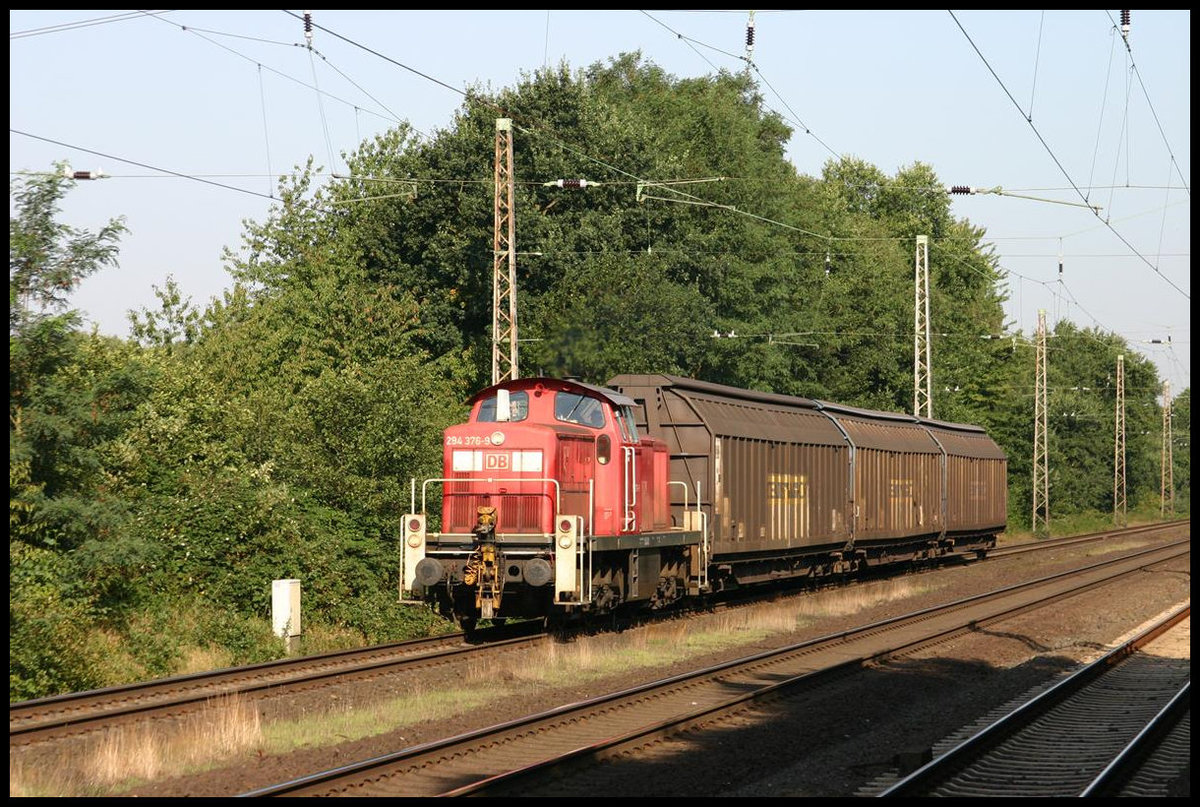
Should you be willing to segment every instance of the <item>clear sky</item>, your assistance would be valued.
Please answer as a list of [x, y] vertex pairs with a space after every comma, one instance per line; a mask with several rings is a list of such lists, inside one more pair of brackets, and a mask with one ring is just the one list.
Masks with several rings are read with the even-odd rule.
[[[343, 153], [402, 119], [427, 136], [450, 126], [469, 85], [499, 89], [544, 66], [565, 62], [574, 70], [635, 50], [677, 78], [748, 69], [747, 56], [766, 102], [795, 128], [787, 154], [802, 174], [817, 175], [833, 155], [858, 156], [889, 175], [918, 161], [932, 166], [942, 183], [1002, 191], [952, 196], [952, 213], [984, 228], [1009, 279], [1009, 332], [1033, 333], [1041, 309], [1051, 325], [1062, 319], [1120, 334], [1157, 365], [1175, 395], [1190, 382], [1190, 10], [1132, 11], [1127, 40], [1121, 36], [1122, 11], [753, 11], [754, 46], [747, 52], [748, 11], [312, 11], [311, 51], [301, 11], [10, 11], [10, 177], [67, 159], [75, 170], [103, 170], [108, 179], [78, 183], [64, 202], [62, 221], [91, 230], [120, 215], [131, 230], [122, 241], [120, 264], [85, 281], [70, 301], [106, 334], [128, 335], [127, 311], [156, 306], [154, 291], [170, 274], [198, 306], [231, 285], [220, 259], [222, 248], [240, 249], [243, 220], [263, 221], [273, 204], [274, 179], [311, 157], [327, 171], [345, 172]], [[579, 175], [597, 181], [608, 179], [600, 162], [583, 162]]]

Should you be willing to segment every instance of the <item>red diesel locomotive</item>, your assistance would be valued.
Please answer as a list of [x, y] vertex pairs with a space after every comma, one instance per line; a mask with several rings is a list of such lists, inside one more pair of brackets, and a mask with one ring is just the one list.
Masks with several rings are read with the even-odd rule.
[[[694, 510], [672, 525], [668, 496], [669, 460], [666, 443], [640, 432], [634, 422], [633, 401], [616, 391], [573, 381], [531, 377], [498, 384], [473, 396], [469, 421], [444, 430], [444, 477], [422, 483], [420, 512], [405, 516], [402, 593], [420, 596], [468, 628], [477, 618], [536, 617], [587, 610], [604, 612], [623, 602], [645, 601], [656, 607], [679, 598], [686, 589], [699, 594], [704, 570], [699, 512]], [[442, 531], [434, 536], [425, 532], [425, 501], [432, 484], [442, 486]]]

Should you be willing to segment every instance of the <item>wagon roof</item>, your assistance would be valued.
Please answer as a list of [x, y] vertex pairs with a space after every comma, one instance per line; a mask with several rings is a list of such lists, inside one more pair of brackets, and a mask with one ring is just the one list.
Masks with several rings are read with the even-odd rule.
[[916, 417], [909, 414], [868, 409], [803, 397], [745, 389], [683, 377], [665, 374], [638, 375], [624, 374], [610, 379], [608, 383], [615, 387], [663, 386], [738, 399], [785, 406], [812, 409], [879, 420], [887, 420], [974, 432], [985, 433], [984, 429], [978, 426]]
[[745, 389], [683, 377], [663, 374], [638, 375], [622, 374], [609, 380], [609, 386], [633, 387], [638, 386], [662, 386], [710, 394], [717, 396], [795, 407], [816, 408], [816, 401], [795, 396]]

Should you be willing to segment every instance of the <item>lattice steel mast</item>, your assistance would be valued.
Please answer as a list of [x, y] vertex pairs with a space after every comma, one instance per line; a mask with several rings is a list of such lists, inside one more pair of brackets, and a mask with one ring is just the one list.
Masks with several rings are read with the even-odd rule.
[[1173, 458], [1172, 443], [1172, 419], [1170, 389], [1169, 381], [1163, 381], [1163, 412], [1161, 468], [1161, 505], [1160, 514], [1163, 518], [1169, 513], [1174, 514]]
[[930, 348], [928, 241], [928, 237], [924, 235], [917, 235], [914, 265], [914, 390], [913, 407], [914, 415], [932, 418], [932, 390]]
[[1114, 523], [1120, 527], [1126, 524], [1126, 469], [1124, 372], [1123, 355], [1118, 355], [1117, 363], [1114, 455]]
[[512, 127], [511, 119], [496, 119], [494, 189], [493, 327], [492, 332], [492, 384], [518, 377], [518, 341], [516, 291], [516, 266]]
[[1036, 353], [1035, 410], [1035, 425], [1032, 476], [1033, 484], [1032, 509], [1032, 531], [1037, 534], [1039, 518], [1048, 533], [1049, 528], [1048, 483], [1047, 416], [1046, 336], [1045, 311], [1039, 311], [1038, 320]]

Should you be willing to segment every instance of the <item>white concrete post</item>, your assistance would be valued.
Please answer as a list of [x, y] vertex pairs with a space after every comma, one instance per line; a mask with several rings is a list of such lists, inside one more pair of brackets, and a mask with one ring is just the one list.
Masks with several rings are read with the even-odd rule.
[[272, 612], [273, 630], [276, 635], [284, 639], [290, 652], [295, 638], [301, 634], [301, 582], [297, 579], [275, 579], [272, 585]]

